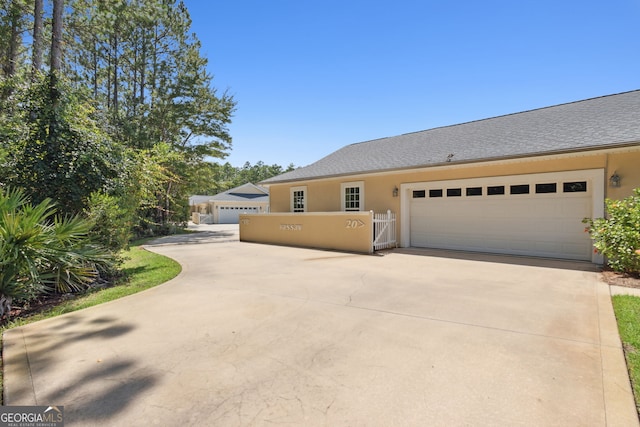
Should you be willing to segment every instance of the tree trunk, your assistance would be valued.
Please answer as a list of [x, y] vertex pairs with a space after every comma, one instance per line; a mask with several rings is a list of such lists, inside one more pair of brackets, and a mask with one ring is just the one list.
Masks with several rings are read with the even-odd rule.
[[132, 54], [133, 56], [133, 64], [132, 71], [133, 73], [131, 85], [132, 85], [131, 92], [130, 109], [127, 110], [127, 115], [130, 117], [135, 117], [136, 115], [138, 103], [137, 98], [137, 93], [139, 81], [138, 82], [139, 51], [138, 53], [139, 45], [134, 45]]
[[112, 75], [111, 71], [112, 63], [113, 63], [112, 59], [113, 57], [111, 53], [111, 40], [109, 40], [109, 46], [108, 53], [109, 51], [106, 71], [107, 77], [107, 91], [106, 104], [108, 112], [111, 108], [111, 88], [112, 90], [111, 79]]
[[155, 105], [156, 87], [157, 82], [158, 62], [158, 28], [157, 23], [154, 27], [154, 34], [152, 56], [152, 64], [151, 83], [150, 96], [151, 94], [150, 103], [150, 109], [153, 110]]
[[98, 94], [98, 43], [94, 41], [94, 45], [92, 53], [92, 64], [93, 70], [92, 68], [93, 78], [92, 82], [93, 88], [93, 98], [97, 100]]
[[118, 59], [118, 36], [117, 32], [112, 38], [113, 46], [114, 61], [113, 64], [113, 109], [114, 117], [118, 117], [118, 84], [119, 86], [118, 77], [118, 70], [119, 66]]
[[141, 59], [141, 64], [142, 64], [141, 68], [139, 97], [139, 101], [142, 106], [145, 102], [145, 78], [147, 70], [146, 68], [147, 56], [147, 37], [144, 31], [142, 33], [143, 42], [142, 46]]
[[6, 77], [11, 77], [15, 74], [18, 57], [19, 48], [21, 43], [21, 36], [20, 21], [21, 17], [20, 6], [16, 0], [13, 0], [10, 5], [8, 13], [10, 17], [10, 30], [9, 43], [6, 61], [3, 65], [3, 72]]
[[0, 319], [4, 319], [5, 321], [9, 318], [10, 314], [12, 301], [12, 297], [4, 295], [5, 294], [0, 294]]
[[32, 65], [32, 80], [35, 80], [37, 73], [41, 70], [43, 50], [43, 0], [34, 0], [34, 13], [33, 36]]
[[63, 23], [62, 21], [64, 5], [64, 0], [53, 0], [52, 31], [51, 53], [50, 58], [50, 73], [57, 75], [61, 71], [62, 61], [62, 31]]

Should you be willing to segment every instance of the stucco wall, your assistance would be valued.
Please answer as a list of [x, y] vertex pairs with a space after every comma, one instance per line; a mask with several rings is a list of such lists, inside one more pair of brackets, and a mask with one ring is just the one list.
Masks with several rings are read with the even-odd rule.
[[621, 178], [621, 186], [617, 188], [612, 187], [607, 184], [607, 190], [606, 197], [613, 199], [622, 199], [632, 194], [632, 189], [640, 187], [640, 150], [630, 151], [613, 153], [608, 155], [605, 175], [608, 179], [615, 171]]
[[[388, 209], [399, 214], [401, 197], [393, 197], [393, 189], [407, 183], [526, 174], [595, 169], [604, 169], [604, 197], [618, 199], [629, 196], [634, 188], [640, 187], [640, 146], [622, 149], [574, 154], [569, 154], [489, 162], [481, 164], [455, 165], [455, 164], [415, 170], [387, 172], [276, 184], [270, 185], [270, 212], [290, 212], [290, 187], [303, 185], [307, 187], [307, 212], [336, 212], [341, 210], [341, 184], [347, 182], [364, 181], [364, 211], [384, 212]], [[621, 177], [622, 185], [617, 188], [609, 186], [608, 178], [615, 172]], [[401, 215], [397, 223], [397, 233], [401, 230]]]
[[304, 247], [340, 250], [353, 252], [372, 253], [373, 222], [371, 212], [332, 212], [330, 213], [311, 213], [249, 214], [240, 214], [240, 241]]

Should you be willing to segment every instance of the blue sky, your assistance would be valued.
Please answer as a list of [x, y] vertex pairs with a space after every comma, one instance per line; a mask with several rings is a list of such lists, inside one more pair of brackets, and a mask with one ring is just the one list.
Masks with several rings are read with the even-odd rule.
[[184, 0], [193, 20], [192, 28], [202, 43], [202, 53], [208, 58], [216, 89], [233, 94], [238, 104], [230, 129], [234, 146], [226, 160], [235, 166], [262, 161], [268, 164], [305, 166], [348, 144], [632, 90], [640, 89], [640, 0], [535, 0], [436, 1], [286, 0]]

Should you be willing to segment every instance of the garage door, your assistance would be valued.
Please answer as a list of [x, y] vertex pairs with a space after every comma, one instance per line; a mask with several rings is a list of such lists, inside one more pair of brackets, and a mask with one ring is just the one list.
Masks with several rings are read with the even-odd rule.
[[584, 231], [583, 218], [592, 216], [594, 179], [574, 173], [521, 175], [493, 178], [434, 182], [413, 186], [408, 193], [410, 200], [410, 234], [411, 246], [487, 252], [583, 260], [591, 260], [592, 244], [588, 233]]
[[223, 224], [235, 224], [239, 223], [239, 217], [240, 213], [259, 213], [259, 207], [248, 207], [226, 206], [220, 206], [219, 208], [218, 223]]

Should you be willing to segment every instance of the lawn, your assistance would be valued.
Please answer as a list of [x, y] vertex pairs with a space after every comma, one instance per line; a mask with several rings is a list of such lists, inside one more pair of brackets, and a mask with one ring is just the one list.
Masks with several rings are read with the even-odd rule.
[[617, 295], [612, 297], [613, 305], [624, 350], [626, 361], [638, 411], [640, 414], [640, 310], [640, 297], [625, 295]]
[[139, 292], [163, 283], [177, 276], [181, 270], [181, 266], [169, 258], [145, 250], [141, 245], [144, 241], [131, 245], [130, 250], [124, 253], [126, 260], [123, 265], [122, 270], [125, 278], [119, 283], [113, 286], [97, 290], [92, 290], [40, 312], [27, 317], [23, 317], [10, 321], [1, 328], [2, 331], [36, 321], [83, 309]]

